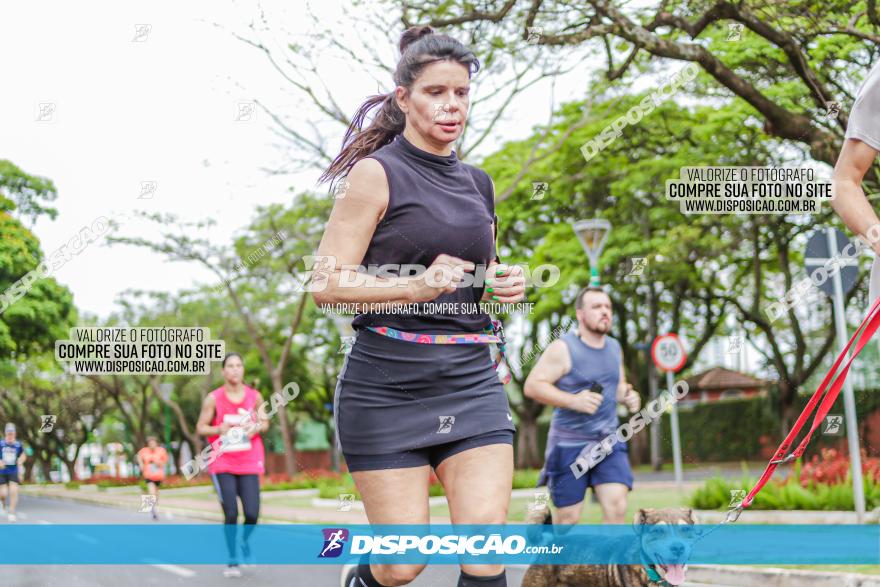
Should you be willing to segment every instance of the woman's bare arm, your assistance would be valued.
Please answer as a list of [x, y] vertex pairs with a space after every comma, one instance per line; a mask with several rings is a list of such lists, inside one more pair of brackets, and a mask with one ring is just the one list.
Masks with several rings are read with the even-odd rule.
[[[386, 278], [369, 275], [357, 276], [357, 267], [362, 262], [377, 225], [385, 214], [389, 201], [389, 188], [384, 169], [376, 159], [364, 158], [355, 163], [347, 177], [348, 185], [343, 196], [336, 200], [317, 253], [323, 269], [313, 268], [313, 298], [320, 307], [336, 303], [368, 304], [373, 303], [407, 303], [433, 300], [442, 293], [454, 291], [456, 283], [461, 282], [463, 271], [473, 270], [474, 264], [448, 255], [440, 255], [433, 263], [431, 269], [413, 277]], [[450, 285], [433, 285], [425, 280], [438, 267], [451, 275]]]
[[215, 401], [213, 396], [208, 394], [203, 401], [202, 407], [196, 427], [197, 434], [205, 436], [224, 434], [230, 428], [229, 424], [223, 423], [219, 426], [209, 425], [215, 413]]
[[347, 175], [348, 185], [343, 196], [336, 200], [317, 253], [319, 257], [330, 257], [326, 275], [326, 285], [323, 290], [313, 292], [315, 302], [319, 305], [333, 303], [360, 302], [407, 301], [407, 288], [398, 280], [375, 278], [375, 287], [340, 287], [340, 283], [354, 283], [356, 278], [352, 269], [343, 269], [344, 266], [355, 266], [361, 263], [378, 223], [383, 217], [389, 202], [389, 188], [384, 169], [376, 159], [365, 158], [356, 162]]

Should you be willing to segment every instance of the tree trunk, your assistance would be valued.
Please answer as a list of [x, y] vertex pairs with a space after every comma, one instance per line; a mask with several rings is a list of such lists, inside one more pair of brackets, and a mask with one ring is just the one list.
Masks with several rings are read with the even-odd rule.
[[[282, 439], [284, 454], [285, 472], [290, 476], [294, 475], [297, 471], [296, 462], [294, 454], [294, 444], [292, 440], [292, 435], [287, 416], [286, 406], [282, 406], [276, 416], [278, 418]], [[283, 397], [282, 391], [283, 387], [281, 381], [280, 374], [276, 372], [271, 375], [273, 392]]]
[[641, 465], [644, 461], [644, 453], [646, 446], [646, 441], [647, 435], [639, 433], [634, 435], [631, 440], [629, 450], [630, 461], [633, 466]]
[[525, 468], [537, 468], [541, 466], [543, 459], [538, 450], [538, 434], [539, 430], [537, 422], [537, 418], [527, 414], [520, 414], [520, 419], [517, 432], [517, 451], [516, 468], [520, 469]]
[[43, 474], [44, 478], [47, 483], [51, 482], [51, 474], [50, 476], [51, 468], [51, 456], [49, 458], [42, 460], [40, 464], [41, 466], [41, 470]]
[[63, 459], [69, 470], [71, 480], [78, 480], [78, 476], [76, 472], [76, 468], [75, 465], [77, 461], [82, 447], [86, 441], [84, 438], [83, 443], [79, 443], [75, 444], [76, 448], [72, 459], [69, 463], [65, 453], [65, 455]]
[[[151, 386], [154, 393], [161, 403], [169, 407], [177, 418], [178, 425], [180, 432], [194, 449], [193, 454], [197, 454], [202, 450], [203, 446], [202, 438], [189, 425], [182, 409], [178, 403], [171, 400], [172, 399], [165, 400], [159, 390], [158, 382], [155, 378], [151, 380]], [[251, 387], [258, 389], [256, 384]]]
[[67, 468], [70, 476], [70, 480], [74, 481], [78, 480], [78, 476], [76, 473], [75, 460], [71, 461], [65, 457], [62, 461]]
[[795, 407], [791, 402], [787, 405], [781, 405], [781, 438], [784, 438], [789, 432], [796, 418]]
[[182, 439], [177, 445], [177, 449], [175, 450], [172, 445], [168, 447], [170, 453], [170, 463], [168, 464], [173, 464], [173, 467], [176, 473], [179, 470], [178, 463], [180, 463], [181, 458], [181, 454], [184, 443], [188, 441]]

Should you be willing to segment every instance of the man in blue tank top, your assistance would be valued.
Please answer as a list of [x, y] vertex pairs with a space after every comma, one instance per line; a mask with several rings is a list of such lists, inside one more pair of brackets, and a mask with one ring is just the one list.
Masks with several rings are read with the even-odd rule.
[[5, 436], [0, 442], [0, 498], [7, 503], [8, 521], [12, 522], [16, 521], [16, 507], [18, 499], [19, 471], [26, 458], [22, 443], [16, 439], [16, 429], [14, 424], [7, 423], [4, 430]]
[[607, 334], [611, 331], [612, 309], [610, 298], [601, 288], [587, 287], [578, 292], [575, 302], [579, 330], [567, 333], [548, 346], [532, 370], [524, 386], [525, 396], [554, 407], [540, 483], [547, 482], [553, 503], [557, 509], [556, 524], [575, 524], [579, 521], [586, 490], [591, 486], [601, 506], [605, 523], [625, 523], [628, 493], [632, 488], [633, 478], [625, 442], [619, 442], [599, 462], [591, 461], [588, 466], [575, 464], [585, 462], [582, 457], [609, 435], [614, 435], [618, 427], [617, 404], [622, 402], [632, 414], [640, 409], [640, 395], [626, 382], [621, 349], [618, 341]]

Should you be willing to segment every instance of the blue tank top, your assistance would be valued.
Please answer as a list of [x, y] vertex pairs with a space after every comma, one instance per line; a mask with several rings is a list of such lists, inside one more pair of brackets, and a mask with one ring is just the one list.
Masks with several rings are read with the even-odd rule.
[[22, 443], [19, 440], [9, 443], [5, 439], [0, 439], [0, 458], [6, 466], [0, 470], [0, 474], [12, 474], [17, 472], [18, 467], [17, 460], [24, 451]]
[[583, 439], [599, 440], [614, 432], [618, 425], [616, 396], [620, 377], [621, 359], [621, 349], [617, 340], [609, 336], [605, 336], [605, 346], [600, 349], [590, 347], [581, 340], [577, 332], [568, 332], [561, 337], [568, 349], [571, 360], [571, 370], [555, 383], [557, 389], [574, 394], [597, 384], [601, 386], [604, 399], [595, 413], [591, 414], [555, 407], [551, 418], [551, 429], [555, 429], [561, 438], [573, 440], [577, 437]]
[[[389, 201], [384, 217], [377, 225], [361, 264], [368, 273], [382, 275], [399, 275], [400, 271], [379, 267], [386, 264], [417, 264], [428, 268], [439, 254], [444, 253], [485, 266], [496, 256], [492, 225], [494, 217], [494, 196], [489, 176], [486, 172], [461, 162], [454, 151], [448, 156], [433, 154], [416, 147], [402, 135], [397, 135], [391, 142], [369, 155], [384, 167], [389, 187]], [[489, 315], [479, 309], [479, 301], [483, 294], [483, 273], [476, 272], [480, 286], [457, 287], [454, 292], [440, 295], [432, 303], [453, 303], [444, 314], [433, 313], [428, 305], [418, 305], [419, 313], [364, 313], [356, 316], [351, 325], [358, 330], [371, 326], [385, 326], [409, 332], [440, 334], [480, 332], [492, 323]], [[410, 271], [409, 276], [421, 273]]]

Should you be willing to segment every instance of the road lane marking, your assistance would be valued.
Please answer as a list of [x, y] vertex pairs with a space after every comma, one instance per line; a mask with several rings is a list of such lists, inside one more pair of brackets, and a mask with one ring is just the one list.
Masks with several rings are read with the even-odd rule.
[[77, 533], [73, 536], [79, 540], [91, 544], [98, 544], [99, 541], [95, 538], [81, 533]]
[[190, 569], [176, 565], [170, 564], [153, 564], [152, 566], [184, 578], [190, 578], [196, 575], [196, 572]]

